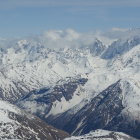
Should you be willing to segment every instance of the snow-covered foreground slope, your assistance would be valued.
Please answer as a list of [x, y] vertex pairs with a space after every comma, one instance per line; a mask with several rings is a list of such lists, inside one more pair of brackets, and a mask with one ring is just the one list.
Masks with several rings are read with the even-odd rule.
[[69, 136], [68, 134], [60, 130], [58, 130], [48, 125], [37, 117], [33, 116], [22, 111], [13, 105], [10, 104], [4, 101], [0, 100], [0, 139], [4, 140], [7, 139], [20, 139], [24, 140], [31, 139], [37, 140], [44, 139], [53, 140], [60, 139], [64, 139], [64, 138]]
[[136, 139], [129, 136], [125, 134], [117, 132], [110, 131], [100, 130], [95, 130], [97, 131], [93, 131], [87, 134], [80, 136], [74, 137], [73, 135], [71, 138], [67, 138], [64, 140], [136, 140]]

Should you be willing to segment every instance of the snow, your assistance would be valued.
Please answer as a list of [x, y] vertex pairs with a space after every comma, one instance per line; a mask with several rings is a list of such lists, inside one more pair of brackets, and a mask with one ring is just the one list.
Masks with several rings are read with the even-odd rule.
[[79, 104], [85, 97], [84, 98], [85, 95], [83, 93], [81, 88], [83, 87], [78, 87], [73, 96], [71, 100], [67, 101], [66, 100], [63, 96], [63, 98], [61, 98], [61, 102], [57, 101], [53, 103], [53, 106], [51, 110], [47, 116], [50, 115], [54, 115], [65, 112], [66, 111]]
[[140, 83], [139, 79], [138, 81], [131, 79], [123, 79], [121, 82], [121, 86], [123, 93], [123, 106], [126, 108], [123, 110], [123, 114], [129, 116], [129, 118], [134, 119], [139, 121], [140, 119], [140, 100], [137, 99], [140, 99], [140, 93], [139, 95], [140, 87]]
[[[139, 121], [139, 115], [140, 111], [139, 107], [140, 103], [140, 98], [139, 94], [140, 88], [139, 82], [140, 76], [140, 53], [139, 36], [140, 30], [130, 30], [114, 29], [106, 33], [79, 33], [71, 29], [69, 29], [64, 31], [60, 30], [53, 30], [46, 32], [42, 35], [38, 37], [26, 39], [16, 40], [0, 40], [4, 50], [0, 52], [0, 87], [3, 93], [1, 98], [5, 100], [11, 101], [15, 101], [26, 94], [35, 89], [39, 89], [43, 87], [50, 86], [54, 86], [59, 80], [63, 80], [69, 77], [75, 77], [79, 75], [82, 77], [87, 77], [88, 79], [87, 83], [82, 87], [78, 87], [73, 96], [72, 100], [66, 101], [63, 97], [60, 102], [58, 101], [54, 102], [50, 114], [55, 115], [62, 113], [72, 108], [74, 109], [73, 112], [77, 111], [89, 101], [110, 85], [121, 79], [121, 84], [123, 91], [123, 104], [126, 108], [123, 112], [124, 114], [129, 112], [129, 115], [138, 119]], [[37, 111], [44, 111], [47, 106], [44, 104], [39, 104], [33, 101], [29, 102], [23, 103], [22, 104], [25, 108], [33, 113]], [[95, 48], [95, 53], [91, 53], [90, 49], [98, 46], [102, 48], [103, 46], [103, 51], [97, 55], [95, 55], [97, 50]], [[103, 59], [102, 54], [104, 54], [106, 58], [107, 54], [110, 59]], [[4, 112], [1, 110], [1, 115]], [[93, 45], [97, 42], [96, 46]], [[125, 35], [125, 37], [121, 37]], [[101, 45], [104, 44], [105, 46]]]
[[0, 100], [0, 125], [1, 123], [0, 130], [0, 138], [7, 136], [13, 136], [15, 132], [13, 131], [15, 130], [19, 127], [17, 126], [19, 125], [15, 124], [15, 121], [9, 117], [9, 113], [11, 112], [13, 113], [20, 114], [20, 110], [16, 107], [15, 106], [10, 104], [7, 102]]
[[[91, 131], [90, 133], [80, 136], [73, 136], [69, 138], [65, 138], [65, 140], [82, 140], [80, 139], [89, 140], [93, 139], [98, 140], [127, 140], [127, 138], [131, 139], [130, 138], [129, 136], [125, 134], [120, 132], [116, 132], [104, 130], [98, 129], [99, 130]], [[117, 139], [116, 139], [109, 134], [114, 133], [115, 133], [115, 137], [119, 138]]]
[[7, 102], [0, 100], [0, 110], [4, 110], [2, 109], [7, 110], [11, 112], [18, 113], [20, 110], [16, 107], [15, 106], [10, 104]]
[[21, 102], [20, 105], [23, 106], [25, 107], [23, 108], [25, 108], [27, 112], [29, 112], [33, 114], [37, 112], [42, 112], [42, 113], [46, 111], [44, 110], [48, 107], [47, 106], [46, 104], [40, 104], [34, 101], [27, 101], [25, 102]]
[[[130, 79], [135, 80], [139, 79], [139, 68], [140, 70], [139, 61], [139, 45], [138, 45], [128, 50], [122, 55], [109, 60], [103, 59], [99, 56], [95, 56], [88, 51], [76, 48], [77, 49], [66, 48], [59, 50], [48, 50], [48, 48], [43, 48], [47, 54], [42, 55], [37, 53], [34, 47], [34, 56], [40, 56], [31, 61], [27, 61], [30, 56], [28, 54], [28, 50], [25, 50], [21, 53], [18, 54], [19, 59], [15, 58], [19, 61], [21, 59], [23, 63], [18, 63], [18, 65], [14, 63], [11, 67], [5, 67], [4, 71], [1, 76], [6, 75], [6, 82], [0, 83], [3, 88], [6, 87], [6, 90], [10, 88], [10, 84], [17, 91], [16, 86], [11, 81], [17, 81], [19, 86], [25, 91], [28, 92], [34, 89], [38, 89], [46, 86], [50, 86], [55, 85], [56, 82], [67, 77], [74, 77], [80, 74], [82, 78], [86, 75], [88, 79], [87, 83], [83, 87], [84, 91], [80, 93], [80, 97], [77, 93], [78, 91], [75, 92], [73, 98], [69, 101], [67, 101], [62, 97], [61, 102], [57, 101], [54, 103], [52, 108], [49, 114], [57, 115], [58, 114], [66, 111], [78, 105], [80, 106], [75, 108], [77, 110], [85, 104], [85, 100], [89, 101], [103, 90], [120, 79]], [[38, 104], [34, 102], [25, 102], [27, 103], [23, 106], [33, 113], [39, 110], [43, 112], [47, 105]], [[60, 40], [64, 39], [63, 34], [68, 34], [61, 31], [56, 32], [51, 31], [45, 35], [53, 40]], [[129, 102], [124, 106], [128, 106], [130, 99], [124, 95], [124, 102]], [[129, 39], [125, 39], [121, 41], [118, 40], [118, 44], [122, 44]], [[74, 40], [80, 38], [81, 34], [73, 38]], [[26, 60], [24, 60], [22, 53], [24, 52], [25, 56], [26, 56]], [[131, 63], [128, 63], [132, 56], [133, 60]], [[86, 35], [90, 38], [93, 34]], [[66, 40], [70, 41], [69, 37], [66, 37]], [[8, 53], [7, 55], [10, 57], [13, 56]], [[130, 97], [135, 96], [131, 93]], [[96, 40], [92, 39], [92, 43]], [[109, 53], [112, 53], [112, 49], [111, 49]], [[139, 87], [137, 87], [137, 91], [139, 91]], [[138, 101], [135, 103], [137, 104], [140, 102]], [[11, 53], [15, 53], [12, 50]], [[129, 106], [132, 106], [131, 102]], [[42, 48], [39, 50], [41, 52]], [[105, 47], [108, 49], [108, 46]], [[5, 64], [8, 61], [6, 60]], [[136, 99], [135, 97], [134, 103]], [[19, 56], [22, 55], [22, 57]], [[5, 81], [5, 79], [2, 80]], [[23, 42], [25, 41], [20, 41]]]

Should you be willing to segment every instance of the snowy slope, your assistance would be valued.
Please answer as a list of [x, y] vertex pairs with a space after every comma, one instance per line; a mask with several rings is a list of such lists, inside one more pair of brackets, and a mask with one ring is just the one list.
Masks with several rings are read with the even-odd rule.
[[95, 130], [97, 131], [93, 131], [87, 134], [80, 136], [74, 137], [73, 135], [71, 138], [67, 138], [64, 140], [82, 140], [80, 139], [87, 140], [136, 140], [136, 139], [129, 136], [125, 134], [117, 132], [110, 131], [100, 130]]
[[17, 104], [21, 107], [25, 109], [29, 112], [33, 113], [41, 117], [45, 117], [46, 119], [46, 115], [48, 116], [52, 114], [55, 115], [64, 112], [69, 109], [80, 103], [84, 97], [84, 94], [82, 94], [83, 87], [87, 81], [87, 79], [85, 78], [76, 77], [74, 78], [68, 78], [64, 81], [60, 81], [53, 87], [48, 87], [38, 90], [33, 91], [26, 96], [20, 99]]
[[[8, 52], [2, 56], [2, 66], [0, 71], [1, 79], [0, 83], [1, 97], [3, 99], [8, 100], [12, 102], [16, 100], [27, 93], [32, 90], [41, 88], [47, 85], [48, 86], [54, 84], [58, 81], [67, 77], [74, 77], [78, 75], [88, 73], [90, 72], [92, 68], [89, 64], [88, 60], [83, 54], [78, 51], [66, 50], [68, 51], [61, 52], [59, 53], [55, 51], [50, 51], [46, 48], [45, 51], [37, 53], [40, 56], [37, 56], [37, 60], [33, 58], [32, 54], [28, 54], [28, 50], [24, 54], [24, 51], [16, 53], [13, 49], [8, 50]], [[34, 55], [36, 55], [36, 52], [34, 52]], [[44, 52], [47, 51], [49, 52]]]
[[15, 106], [8, 103], [0, 100], [0, 139], [32, 139], [36, 140], [41, 139], [49, 139], [51, 140], [62, 139], [69, 136], [68, 134], [62, 131], [56, 129], [48, 125], [42, 121], [38, 118], [29, 114], [27, 114], [16, 107]]
[[139, 36], [135, 36], [128, 38], [124, 39], [124, 38], [118, 40], [112, 43], [104, 53], [102, 56], [102, 58], [106, 59], [110, 59], [115, 57], [119, 55], [121, 55], [127, 52], [133, 48], [134, 47], [138, 45], [139, 43], [140, 45], [140, 34]]
[[79, 104], [65, 112], [57, 115], [53, 115], [47, 118], [47, 121], [51, 124], [56, 127], [64, 130], [70, 133], [75, 135], [79, 135], [88, 133], [92, 130], [101, 129], [105, 128], [109, 130], [120, 131], [124, 132], [132, 136], [137, 137], [139, 138], [140, 116], [139, 118], [140, 111], [139, 107], [140, 101], [140, 97], [139, 93], [140, 89], [139, 81], [137, 81], [133, 79], [122, 79], [124, 80], [120, 80], [115, 83], [111, 85], [96, 96], [92, 97], [91, 97], [90, 101], [86, 101], [84, 100]]

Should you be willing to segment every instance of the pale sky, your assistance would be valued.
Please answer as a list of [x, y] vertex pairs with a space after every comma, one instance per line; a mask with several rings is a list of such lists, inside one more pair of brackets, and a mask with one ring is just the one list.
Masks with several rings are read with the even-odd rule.
[[0, 37], [12, 37], [25, 36], [30, 35], [39, 34], [44, 31], [52, 29], [64, 29], [71, 28], [81, 32], [87, 32], [97, 30], [106, 30], [110, 28], [140, 28], [140, 0], [0, 0]]

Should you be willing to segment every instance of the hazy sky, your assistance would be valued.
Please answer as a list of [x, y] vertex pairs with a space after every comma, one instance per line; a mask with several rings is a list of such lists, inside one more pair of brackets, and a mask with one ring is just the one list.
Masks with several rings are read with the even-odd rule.
[[136, 28], [140, 27], [140, 0], [0, 0], [0, 37], [12, 37], [36, 34], [43, 32], [44, 30], [57, 29], [62, 29], [71, 28], [81, 32], [85, 32], [92, 31], [100, 29], [100, 30], [104, 30], [115, 27], [122, 28]]

